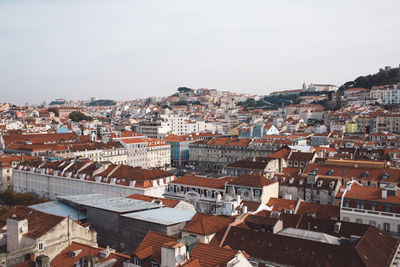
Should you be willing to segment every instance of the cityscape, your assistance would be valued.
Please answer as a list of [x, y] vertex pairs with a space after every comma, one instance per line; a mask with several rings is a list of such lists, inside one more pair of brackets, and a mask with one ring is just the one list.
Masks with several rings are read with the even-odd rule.
[[[268, 69], [259, 88], [254, 80], [244, 89], [233, 88], [226, 79], [226, 86], [193, 86], [198, 80], [192, 79], [191, 66], [163, 65], [167, 74], [150, 70], [147, 76], [139, 71], [129, 82], [124, 75], [111, 78], [115, 66], [124, 67], [130, 50], [121, 45], [126, 41], [116, 38], [114, 43], [122, 52], [114, 55], [115, 65], [110, 64], [110, 75], [99, 72], [96, 61], [85, 61], [85, 55], [70, 69], [75, 88], [56, 74], [61, 65], [44, 71], [39, 78], [43, 90], [34, 87], [36, 83], [21, 65], [21, 74], [14, 72], [14, 61], [5, 61], [3, 75], [0, 82], [0, 266], [34, 267], [215, 267], [374, 266], [400, 267], [400, 65], [390, 65], [382, 58], [381, 63], [363, 58], [358, 69], [348, 70], [341, 76], [329, 69], [323, 76], [319, 65], [298, 65], [300, 74], [308, 73], [308, 81], [299, 80], [297, 75], [279, 67]], [[161, 3], [143, 4], [138, 1], [109, 3], [84, 1], [72, 4], [29, 1], [25, 3], [37, 11], [39, 2], [50, 10], [60, 5], [60, 17], [70, 14], [69, 7], [77, 7], [77, 21], [72, 25], [82, 24], [85, 31], [76, 27], [77, 36], [88, 33], [81, 16], [87, 6], [102, 14], [100, 3], [111, 12], [123, 12], [122, 17], [112, 16], [118, 23], [132, 25], [124, 9], [137, 8], [135, 20], [160, 25], [139, 14], [154, 8], [154, 17], [185, 10], [189, 15], [215, 15], [209, 8], [210, 3], [192, 3], [196, 8], [172, 1], [170, 8]], [[263, 16], [266, 10], [247, 7], [254, 13], [245, 14], [237, 25], [246, 25], [242, 34], [272, 22]], [[215, 77], [207, 71], [198, 74], [204, 84], [222, 84], [226, 74], [219, 63], [213, 64], [207, 53], [203, 55]], [[217, 11], [227, 8], [227, 13], [220, 16], [230, 22], [230, 15], [245, 9], [246, 3], [240, 1], [229, 8], [222, 4], [215, 7]], [[376, 57], [390, 51], [392, 59], [400, 63], [397, 34], [392, 34], [393, 38], [381, 41], [397, 44], [394, 50], [389, 46]], [[98, 74], [97, 85], [89, 87], [81, 71], [82, 65]], [[113, 82], [118, 79], [115, 88], [124, 83], [135, 88], [120, 93], [119, 88], [104, 90], [104, 83]], [[247, 61], [240, 67], [244, 82], [252, 64], [258, 69], [258, 63]], [[160, 42], [174, 31], [166, 26], [156, 30]], [[9, 26], [0, 26], [0, 40], [10, 38], [4, 29], [17, 27], [18, 23], [12, 20]], [[43, 61], [31, 73], [38, 72], [54, 50], [42, 50]], [[175, 71], [190, 82], [176, 80], [173, 89], [166, 76], [175, 77]], [[16, 3], [0, 3], [0, 23], [3, 6], [6, 16]], [[202, 22], [186, 20], [188, 29], [198, 30]], [[190, 54], [176, 52], [177, 60], [191, 55], [198, 60], [195, 48]], [[168, 50], [156, 51], [151, 47], [142, 54], [174, 53]], [[51, 90], [53, 78], [60, 78], [60, 88]], [[252, 57], [252, 52], [237, 51], [238, 57]], [[208, 25], [201, 29], [212, 32], [222, 29]], [[217, 43], [223, 49], [230, 49], [228, 36], [225, 43]], [[400, 20], [392, 17], [394, 23], [386, 28], [387, 34]], [[316, 4], [306, 3], [311, 10], [322, 11]], [[23, 92], [16, 89], [29, 83], [33, 86]], [[368, 13], [376, 7], [368, 2], [364, 11]], [[193, 37], [186, 45], [195, 47], [198, 40]], [[230, 30], [228, 24], [219, 24], [225, 32]], [[94, 29], [87, 38], [98, 39]], [[52, 14], [52, 19], [58, 26], [63, 25]], [[274, 80], [279, 79], [279, 86], [267, 83]], [[153, 89], [163, 82], [167, 85], [161, 89]], [[94, 53], [101, 58], [101, 52], [92, 47]], [[334, 59], [322, 63], [335, 65]], [[145, 60], [136, 54], [139, 64]], [[193, 65], [206, 63], [194, 60]], [[297, 8], [288, 6], [289, 13]], [[299, 27], [308, 21], [304, 17]], [[238, 78], [232, 71], [233, 82]]]

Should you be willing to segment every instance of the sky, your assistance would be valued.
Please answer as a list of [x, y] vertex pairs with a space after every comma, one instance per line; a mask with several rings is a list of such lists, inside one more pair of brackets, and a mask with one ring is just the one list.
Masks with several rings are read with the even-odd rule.
[[208, 0], [52, 0], [0, 0], [0, 101], [18, 104], [28, 103], [33, 104], [58, 98], [86, 100], [93, 96], [102, 99], [126, 100], [151, 96], [165, 96], [173, 94], [178, 87], [209, 88], [262, 95], [279, 90], [301, 88], [303, 83], [326, 83], [340, 85], [359, 76], [375, 73], [383, 66], [399, 67], [400, 61], [400, 1], [339, 0], [327, 1]]

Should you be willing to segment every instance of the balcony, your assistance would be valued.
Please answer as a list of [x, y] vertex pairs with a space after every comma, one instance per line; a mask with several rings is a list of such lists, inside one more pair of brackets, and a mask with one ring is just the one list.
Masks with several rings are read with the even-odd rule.
[[400, 214], [396, 213], [392, 213], [386, 212], [369, 210], [353, 208], [346, 207], [342, 207], [341, 210], [341, 212], [351, 212], [359, 214], [363, 214], [367, 216], [377, 216], [388, 217], [392, 217], [393, 219], [397, 219], [397, 217], [400, 221]]

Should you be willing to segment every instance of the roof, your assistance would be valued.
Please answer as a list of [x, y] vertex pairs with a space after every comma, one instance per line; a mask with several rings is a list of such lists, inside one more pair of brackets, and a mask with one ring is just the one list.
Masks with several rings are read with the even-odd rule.
[[257, 170], [264, 171], [268, 163], [269, 162], [263, 161], [251, 161], [247, 159], [242, 159], [229, 164], [228, 165], [227, 167], [232, 168], [240, 168], [244, 169]]
[[177, 241], [177, 238], [173, 236], [170, 236], [155, 232], [151, 230], [150, 230], [142, 241], [137, 248], [134, 253], [139, 259], [143, 260], [147, 258], [152, 259], [158, 263], [161, 264], [161, 247], [166, 243], [173, 241]]
[[159, 203], [167, 207], [173, 208], [180, 202], [179, 200], [163, 198], [150, 196], [137, 194], [134, 194], [126, 197], [128, 198], [145, 201], [155, 203], [157, 203], [157, 200], [161, 201], [163, 203]]
[[288, 148], [285, 148], [281, 149], [267, 156], [269, 158], [288, 159], [287, 158], [291, 150]]
[[338, 206], [321, 204], [302, 201], [299, 206], [297, 210], [296, 214], [303, 215], [311, 215], [318, 218], [325, 219], [330, 219], [334, 217], [339, 218], [340, 216], [340, 207]]
[[139, 220], [145, 221], [158, 224], [167, 225], [172, 225], [184, 222], [190, 221], [195, 214], [195, 211], [183, 210], [174, 208], [162, 207], [163, 208], [144, 210], [145, 211], [134, 212], [122, 215], [124, 217]]
[[69, 216], [73, 221], [80, 220], [88, 218], [87, 217], [86, 213], [80, 210], [74, 208], [68, 205], [57, 200], [53, 201], [51, 201], [43, 203], [32, 205], [28, 207], [42, 212], [44, 212], [50, 214], [64, 217], [68, 217]]
[[[127, 255], [122, 254], [114, 252], [110, 253], [108, 257], [104, 258], [100, 256], [100, 252], [104, 250], [103, 248], [99, 247], [95, 247], [75, 242], [73, 242], [59, 254], [51, 261], [51, 266], [66, 267], [74, 267], [76, 262], [79, 262], [80, 259], [87, 256], [96, 256], [100, 263], [104, 263], [108, 261], [115, 261], [115, 263], [111, 265], [106, 265], [112, 267], [123, 267], [123, 262], [131, 258]], [[71, 252], [79, 252], [74, 258]]]
[[7, 219], [14, 217], [20, 218], [27, 219], [28, 223], [28, 232], [24, 234], [26, 236], [30, 238], [35, 239], [39, 238], [48, 232], [66, 218], [64, 217], [53, 215], [46, 213], [30, 208], [22, 206], [13, 206], [7, 213], [0, 217], [0, 228], [3, 228], [7, 223]]
[[235, 217], [227, 217], [214, 215], [210, 215], [201, 213], [196, 213], [191, 220], [181, 231], [194, 233], [204, 235], [208, 235], [216, 233], [221, 230], [226, 228], [229, 224], [235, 220]]
[[275, 182], [261, 175], [257, 174], [244, 174], [237, 178], [232, 180], [227, 184], [231, 185], [244, 186], [257, 187], [259, 188], [264, 186], [268, 186], [277, 182]]
[[267, 205], [267, 206], [272, 208], [272, 211], [276, 211], [283, 212], [286, 210], [294, 210], [296, 207], [298, 201], [297, 200], [293, 200], [287, 199], [277, 198], [271, 197], [268, 202]]
[[394, 189], [396, 190], [396, 195], [389, 195], [388, 193], [386, 198], [382, 198], [382, 190], [384, 190], [385, 189], [379, 187], [375, 187], [363, 186], [357, 183], [353, 183], [351, 186], [350, 190], [347, 191], [344, 198], [350, 199], [367, 200], [375, 202], [379, 202], [392, 203], [400, 204], [400, 199], [399, 195], [398, 190]]
[[81, 206], [101, 209], [117, 213], [126, 213], [136, 211], [140, 211], [144, 210], [158, 208], [162, 206], [159, 204], [133, 199], [121, 197], [116, 197], [108, 195], [98, 194], [88, 194], [86, 195], [78, 195], [62, 196], [58, 196], [57, 199], [63, 202], [70, 203]]
[[313, 158], [315, 154], [315, 152], [298, 152], [292, 151], [289, 155], [287, 159], [289, 160], [302, 161], [311, 161]]
[[190, 255], [191, 259], [198, 259], [202, 267], [206, 267], [208, 266], [212, 267], [219, 266], [226, 266], [229, 261], [233, 259], [238, 252], [237, 250], [227, 249], [229, 248], [216, 247], [198, 242], [195, 246]]
[[224, 189], [226, 183], [231, 181], [234, 179], [231, 177], [215, 178], [203, 177], [192, 175], [185, 175], [187, 176], [180, 177], [170, 183], [173, 184], [178, 184], [194, 186], [209, 188], [222, 189]]

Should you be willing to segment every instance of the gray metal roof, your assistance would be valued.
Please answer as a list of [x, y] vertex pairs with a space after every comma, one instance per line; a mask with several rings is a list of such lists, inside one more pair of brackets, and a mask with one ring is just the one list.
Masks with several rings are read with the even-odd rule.
[[164, 225], [171, 225], [187, 221], [190, 221], [196, 212], [194, 211], [176, 209], [176, 208], [163, 207], [163, 208], [148, 210], [143, 211], [124, 214], [123, 217], [131, 218], [144, 221], [151, 222]]
[[288, 236], [305, 239], [321, 242], [326, 243], [338, 245], [340, 244], [340, 238], [324, 233], [307, 230], [294, 228], [286, 228], [281, 231], [277, 234], [282, 235]]
[[133, 199], [121, 197], [116, 197], [107, 195], [99, 194], [89, 194], [85, 195], [81, 195], [59, 196], [57, 197], [60, 201], [86, 207], [91, 207], [111, 211], [118, 213], [126, 213], [136, 211], [140, 211], [144, 210], [157, 208], [162, 207], [162, 205], [154, 203]]
[[42, 212], [50, 214], [65, 217], [71, 216], [70, 217], [73, 221], [78, 220], [86, 219], [87, 217], [86, 213], [83, 211], [74, 208], [57, 200], [56, 201], [52, 201], [44, 203], [32, 205], [30, 206], [29, 207]]

